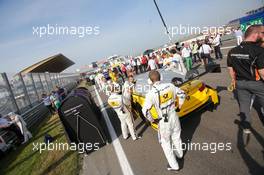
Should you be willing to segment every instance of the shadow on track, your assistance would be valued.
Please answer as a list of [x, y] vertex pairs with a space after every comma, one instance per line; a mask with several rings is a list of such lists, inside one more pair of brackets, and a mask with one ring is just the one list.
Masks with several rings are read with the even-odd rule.
[[[250, 138], [251, 134], [247, 134], [247, 135], [243, 133], [243, 130], [241, 126], [241, 122], [239, 120], [235, 120], [234, 123], [238, 125], [237, 143], [237, 147], [241, 156], [243, 159], [248, 168], [250, 174], [254, 175], [258, 175], [263, 174], [264, 170], [264, 167], [263, 167], [254, 159], [253, 158], [246, 149], [246, 147], [248, 143], [246, 143], [250, 141]], [[261, 144], [263, 147], [264, 145], [264, 140], [262, 136], [258, 133], [257, 133], [255, 129], [251, 128], [252, 133]], [[245, 142], [244, 139], [246, 137], [246, 142]], [[262, 153], [263, 155], [263, 150]]]

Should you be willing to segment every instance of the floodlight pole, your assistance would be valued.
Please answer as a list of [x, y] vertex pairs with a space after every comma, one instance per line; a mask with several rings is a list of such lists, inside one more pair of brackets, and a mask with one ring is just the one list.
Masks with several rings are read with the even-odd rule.
[[170, 34], [168, 30], [168, 28], [164, 20], [162, 15], [156, 2], [156, 0], [153, 0], [158, 12], [162, 22], [165, 28], [167, 36], [168, 36], [170, 43], [172, 39], [171, 40]]

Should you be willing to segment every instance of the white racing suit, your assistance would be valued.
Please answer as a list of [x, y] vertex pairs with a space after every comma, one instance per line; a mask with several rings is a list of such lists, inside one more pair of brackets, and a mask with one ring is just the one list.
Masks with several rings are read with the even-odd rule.
[[95, 81], [97, 85], [98, 85], [100, 90], [102, 90], [103, 86], [102, 88], [102, 78], [104, 77], [102, 73], [98, 73], [95, 77]]
[[171, 168], [175, 169], [179, 169], [177, 161], [174, 154], [174, 150], [177, 157], [182, 158], [183, 154], [181, 137], [180, 136], [181, 132], [181, 128], [179, 120], [175, 110], [175, 103], [177, 96], [179, 99], [179, 106], [181, 106], [185, 99], [185, 93], [181, 89], [174, 86], [173, 84], [169, 83], [164, 84], [160, 84], [160, 82], [156, 82], [146, 96], [144, 104], [142, 110], [143, 113], [149, 121], [153, 122], [153, 119], [150, 113], [150, 109], [154, 106], [157, 111], [159, 120], [158, 127], [159, 140], [163, 149], [164, 153]]
[[126, 81], [123, 86], [122, 92], [123, 96], [123, 101], [124, 103], [127, 107], [130, 112], [132, 112], [131, 99], [131, 89], [133, 92], [134, 88], [134, 84], [130, 83], [127, 81]]
[[109, 97], [108, 100], [108, 104], [114, 109], [118, 116], [120, 121], [121, 125], [122, 134], [124, 139], [128, 138], [128, 129], [129, 131], [131, 136], [133, 140], [136, 140], [137, 138], [135, 132], [133, 123], [132, 118], [133, 117], [132, 114], [127, 108], [124, 104], [122, 95], [116, 93], [112, 93]]

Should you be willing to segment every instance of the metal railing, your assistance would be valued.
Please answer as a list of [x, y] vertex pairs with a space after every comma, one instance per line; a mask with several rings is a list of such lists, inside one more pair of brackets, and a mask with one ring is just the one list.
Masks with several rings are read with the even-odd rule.
[[[30, 129], [31, 129], [39, 123], [45, 118], [49, 115], [49, 110], [45, 107], [43, 103], [40, 103], [27, 111], [21, 115], [24, 120], [27, 124], [27, 128]], [[14, 139], [16, 139], [14, 133], [3, 130], [0, 130], [0, 136], [2, 137], [6, 144], [12, 144]]]
[[[54, 91], [56, 86], [64, 87], [68, 92], [77, 86], [77, 81], [79, 78], [79, 74], [59, 74], [43, 73], [39, 73], [27, 74], [23, 76], [21, 74], [15, 75], [12, 80], [6, 73], [1, 73], [0, 80], [0, 113], [4, 115], [10, 112], [14, 112], [20, 114], [27, 124], [28, 129], [30, 130], [39, 124], [45, 118], [49, 115], [49, 110], [44, 105], [41, 101], [41, 97], [42, 93], [50, 93], [53, 89]], [[5, 131], [0, 129], [0, 135], [7, 145], [12, 143], [16, 137], [13, 133]]]
[[10, 112], [15, 112], [21, 114], [36, 105], [41, 101], [41, 95], [44, 93], [50, 93], [53, 89], [54, 91], [56, 86], [64, 87], [78, 80], [79, 76], [78, 74], [72, 74], [66, 73], [62, 74], [52, 73], [31, 73], [24, 75], [18, 74], [14, 76], [4, 73], [0, 73], [0, 114], [6, 114]]

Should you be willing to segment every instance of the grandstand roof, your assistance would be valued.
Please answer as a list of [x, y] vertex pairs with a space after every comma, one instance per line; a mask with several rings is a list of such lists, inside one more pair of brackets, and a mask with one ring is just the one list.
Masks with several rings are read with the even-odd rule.
[[66, 57], [62, 54], [58, 54], [53, 56], [52, 56], [42, 60], [24, 69], [20, 72], [21, 74], [32, 73], [42, 73], [46, 72], [55, 73], [59, 73], [63, 71], [74, 64], [75, 64], [73, 61]]

